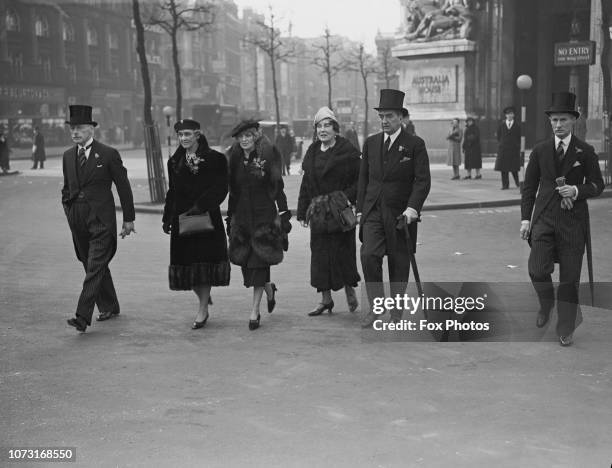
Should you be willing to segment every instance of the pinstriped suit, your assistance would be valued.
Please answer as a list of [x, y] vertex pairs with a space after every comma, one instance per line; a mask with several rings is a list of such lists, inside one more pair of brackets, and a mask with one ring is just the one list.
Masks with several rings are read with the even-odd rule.
[[[597, 157], [592, 146], [572, 136], [561, 166], [556, 166], [555, 143], [554, 138], [538, 143], [534, 148], [526, 169], [521, 208], [522, 220], [531, 220], [530, 244], [531, 250], [528, 262], [529, 273], [539, 298], [541, 308], [545, 311], [551, 310], [554, 304], [554, 290], [551, 277], [555, 262], [559, 262], [559, 287], [557, 292], [558, 314], [557, 332], [559, 336], [566, 336], [573, 332], [577, 313], [578, 291], [583, 255], [587, 238], [589, 234], [589, 219], [587, 199], [598, 196], [603, 191], [604, 185]], [[561, 198], [555, 189], [557, 185], [554, 179], [564, 175], [567, 185], [577, 186], [578, 195], [571, 210], [561, 209]]]
[[119, 312], [119, 305], [108, 265], [115, 253], [117, 242], [117, 231], [114, 199], [110, 185], [114, 183], [120, 198], [124, 222], [133, 221], [135, 217], [132, 192], [127, 176], [127, 172], [116, 149], [93, 140], [87, 161], [82, 168], [78, 162], [77, 145], [66, 151], [63, 156], [64, 185], [62, 189], [62, 202], [71, 232], [77, 258], [83, 263], [86, 274], [75, 314], [90, 325], [95, 303], [101, 312]]

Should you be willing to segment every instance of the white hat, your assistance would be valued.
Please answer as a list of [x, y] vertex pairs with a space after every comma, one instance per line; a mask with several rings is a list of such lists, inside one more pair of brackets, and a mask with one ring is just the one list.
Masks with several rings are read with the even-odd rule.
[[314, 124], [315, 126], [321, 121], [325, 119], [330, 119], [336, 122], [337, 123], [338, 121], [333, 111], [326, 106], [320, 108], [315, 115], [314, 120]]

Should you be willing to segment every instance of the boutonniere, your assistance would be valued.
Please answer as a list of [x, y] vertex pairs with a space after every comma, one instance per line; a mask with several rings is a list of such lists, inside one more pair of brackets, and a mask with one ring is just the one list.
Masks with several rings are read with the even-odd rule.
[[575, 150], [576, 153], [578, 154], [583, 153], [583, 150], [580, 148], [576, 147]]
[[97, 160], [99, 157], [100, 157], [98, 153], [95, 153], [94, 155]]
[[402, 153], [407, 149], [401, 145], [400, 145], [398, 149], [399, 151], [400, 152]]

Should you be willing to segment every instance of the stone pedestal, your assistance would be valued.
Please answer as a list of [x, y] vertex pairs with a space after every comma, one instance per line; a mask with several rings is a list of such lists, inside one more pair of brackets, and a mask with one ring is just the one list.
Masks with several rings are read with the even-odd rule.
[[474, 95], [476, 42], [465, 39], [455, 39], [426, 42], [408, 42], [400, 44], [393, 48], [392, 55], [402, 60], [399, 78], [400, 89], [406, 93], [405, 104], [416, 127], [417, 135], [424, 139], [429, 149], [445, 149], [447, 145], [446, 137], [452, 118], [459, 118], [463, 122], [467, 116], [474, 114]]

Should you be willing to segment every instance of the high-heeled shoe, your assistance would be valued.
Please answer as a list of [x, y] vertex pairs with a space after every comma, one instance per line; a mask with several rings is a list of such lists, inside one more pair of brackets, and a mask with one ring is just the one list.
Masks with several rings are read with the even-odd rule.
[[198, 329], [203, 328], [208, 319], [209, 315], [207, 315], [204, 319], [203, 321], [194, 321], [192, 326], [191, 329], [194, 330]]
[[270, 313], [273, 311], [276, 304], [275, 295], [276, 291], [278, 290], [275, 284], [276, 283], [271, 283], [270, 288], [272, 290], [271, 299], [269, 295], [267, 298], [267, 302], [268, 312]]
[[308, 316], [316, 316], [321, 315], [326, 309], [330, 315], [334, 306], [334, 303], [332, 299], [332, 301], [326, 304], [320, 303], [315, 309], [308, 313]]
[[256, 330], [260, 325], [260, 315], [259, 312], [256, 320], [249, 320], [249, 330]]

